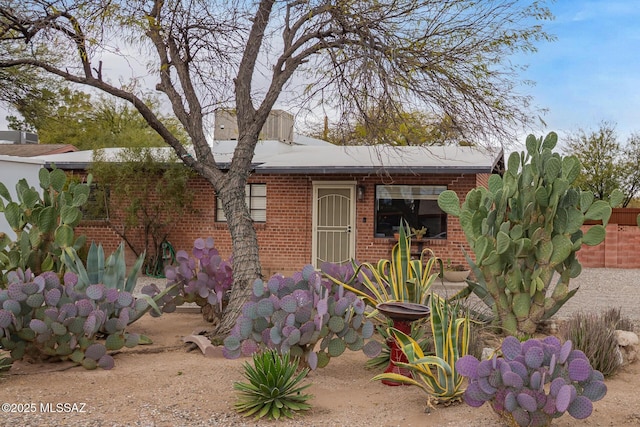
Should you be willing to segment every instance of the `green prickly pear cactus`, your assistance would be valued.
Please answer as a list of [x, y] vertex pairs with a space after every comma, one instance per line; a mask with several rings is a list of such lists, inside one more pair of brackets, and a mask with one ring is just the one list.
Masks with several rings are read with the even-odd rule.
[[91, 176], [88, 177], [88, 183], [67, 182], [67, 177], [63, 170], [54, 168], [50, 171], [44, 168], [39, 171], [39, 184], [42, 194], [33, 187], [30, 187], [25, 179], [21, 179], [16, 185], [17, 200], [13, 200], [5, 185], [0, 182], [0, 212], [4, 213], [7, 222], [16, 235], [14, 242], [4, 233], [0, 233], [0, 286], [6, 282], [5, 273], [19, 268], [23, 270], [30, 269], [36, 275], [44, 271], [62, 272], [63, 266], [62, 253], [66, 252], [71, 255], [86, 244], [85, 236], [76, 236], [74, 230], [82, 218], [81, 208], [87, 201], [89, 196]]
[[[466, 254], [477, 280], [469, 283], [468, 293], [473, 291], [493, 309], [496, 323], [507, 333], [520, 336], [534, 333], [539, 322], [552, 316], [578, 289], [569, 290], [569, 281], [580, 274], [582, 268], [575, 255], [583, 244], [595, 246], [605, 239], [605, 228], [613, 208], [621, 203], [623, 195], [619, 190], [610, 195], [610, 201], [594, 200], [593, 194], [579, 189], [573, 185], [581, 170], [581, 164], [575, 156], [563, 157], [553, 151], [557, 142], [557, 135], [552, 132], [543, 139], [529, 135], [526, 141], [526, 152], [513, 153], [509, 156], [506, 170], [503, 176], [495, 174], [490, 177], [487, 188], [481, 187], [470, 190], [462, 206], [455, 192], [448, 190], [439, 195], [438, 204], [448, 214], [458, 217], [463, 231], [475, 257], [475, 262]], [[603, 225], [593, 225], [584, 235], [581, 228], [585, 220], [601, 220]], [[557, 280], [553, 286], [554, 272]]]

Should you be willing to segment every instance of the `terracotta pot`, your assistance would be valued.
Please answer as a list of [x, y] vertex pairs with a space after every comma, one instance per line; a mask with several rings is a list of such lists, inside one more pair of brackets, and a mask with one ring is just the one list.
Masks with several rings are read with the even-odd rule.
[[468, 277], [470, 273], [470, 270], [459, 271], [449, 270], [445, 270], [444, 273], [444, 277], [445, 281], [452, 282], [464, 282]]

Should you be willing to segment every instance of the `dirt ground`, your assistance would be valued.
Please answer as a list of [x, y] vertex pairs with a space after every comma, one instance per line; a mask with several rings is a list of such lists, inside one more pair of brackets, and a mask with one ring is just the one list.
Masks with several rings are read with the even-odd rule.
[[[390, 387], [370, 379], [375, 373], [364, 368], [365, 357], [360, 353], [347, 353], [332, 360], [328, 366], [309, 375], [312, 410], [290, 421], [276, 423], [240, 417], [234, 411], [235, 392], [232, 387], [233, 381], [244, 381], [242, 364], [250, 359], [228, 360], [220, 356], [206, 358], [199, 351], [187, 352], [181, 340], [183, 336], [206, 327], [198, 313], [175, 313], [157, 318], [146, 316], [130, 327], [131, 331], [145, 333], [155, 341], [152, 345], [127, 350], [115, 355], [116, 367], [109, 371], [99, 370], [89, 371], [66, 364], [30, 364], [20, 361], [0, 379], [0, 403], [9, 403], [14, 412], [4, 412], [0, 418], [1, 426], [241, 426], [297, 425], [304, 426], [489, 426], [500, 425], [488, 405], [476, 410], [464, 404], [447, 407], [438, 407], [430, 413], [425, 412], [426, 394], [414, 387]], [[567, 414], [556, 421], [555, 426], [613, 426], [640, 425], [640, 399], [637, 390], [640, 385], [640, 362], [622, 369], [618, 375], [606, 381], [608, 392], [604, 399], [594, 404], [594, 412], [586, 421], [576, 421]]]

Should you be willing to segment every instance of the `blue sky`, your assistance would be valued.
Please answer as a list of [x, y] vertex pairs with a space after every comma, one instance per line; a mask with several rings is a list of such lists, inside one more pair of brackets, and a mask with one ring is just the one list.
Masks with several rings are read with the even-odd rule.
[[558, 0], [549, 6], [556, 19], [545, 24], [546, 30], [558, 38], [555, 42], [539, 44], [538, 53], [527, 55], [522, 59], [530, 66], [523, 76], [536, 82], [536, 86], [526, 91], [534, 96], [535, 105], [549, 109], [543, 118], [548, 125], [544, 132], [554, 130], [559, 133], [573, 132], [580, 128], [595, 129], [602, 120], [615, 122], [620, 142], [625, 142], [631, 132], [640, 132], [640, 0], [598, 0], [592, 1], [570, 0]]
[[[640, 0], [558, 0], [549, 5], [556, 20], [544, 22], [546, 30], [558, 38], [555, 42], [538, 44], [538, 52], [515, 58], [519, 63], [530, 64], [521, 77], [537, 82], [535, 86], [522, 89], [533, 97], [534, 106], [549, 109], [542, 118], [548, 126], [543, 129], [537, 129], [533, 132], [539, 135], [552, 130], [562, 135], [580, 129], [595, 129], [602, 120], [616, 122], [620, 142], [624, 142], [631, 132], [640, 132]], [[0, 108], [0, 129], [6, 128], [4, 109]]]

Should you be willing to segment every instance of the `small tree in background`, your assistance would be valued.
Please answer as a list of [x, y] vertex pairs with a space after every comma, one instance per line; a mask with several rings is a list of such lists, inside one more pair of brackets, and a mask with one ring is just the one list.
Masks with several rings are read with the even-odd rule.
[[596, 130], [588, 130], [580, 129], [567, 137], [565, 152], [575, 156], [579, 159], [582, 165], [581, 173], [576, 180], [576, 185], [583, 190], [592, 192], [597, 199], [606, 200], [616, 189], [622, 191], [624, 195], [622, 206], [627, 207], [640, 188], [640, 135], [634, 134], [628, 139], [626, 145], [621, 145], [617, 136], [614, 123], [603, 121]]

